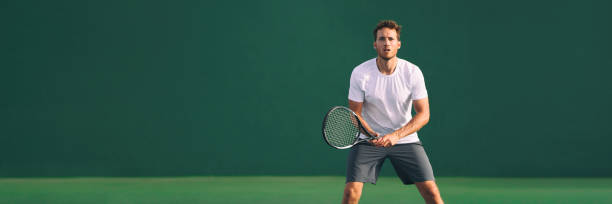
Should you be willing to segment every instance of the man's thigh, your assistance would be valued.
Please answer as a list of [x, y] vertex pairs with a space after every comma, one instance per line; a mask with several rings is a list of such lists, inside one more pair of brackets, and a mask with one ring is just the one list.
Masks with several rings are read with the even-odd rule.
[[388, 149], [381, 147], [376, 147], [371, 144], [363, 143], [353, 146], [351, 149], [349, 155], [347, 159], [346, 182], [363, 182], [376, 183], [378, 176], [387, 153]]
[[397, 174], [400, 178], [404, 184], [408, 185], [417, 182], [431, 181], [435, 180], [432, 168], [427, 155], [423, 147], [420, 143], [413, 143], [409, 144], [401, 144], [391, 147], [388, 156], [390, 159]]

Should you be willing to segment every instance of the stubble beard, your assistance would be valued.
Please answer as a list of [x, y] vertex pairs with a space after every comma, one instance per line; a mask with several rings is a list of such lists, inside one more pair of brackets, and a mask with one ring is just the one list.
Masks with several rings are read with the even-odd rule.
[[383, 60], [388, 61], [396, 57], [396, 55], [392, 55], [391, 57], [386, 57], [380, 54], [378, 56]]

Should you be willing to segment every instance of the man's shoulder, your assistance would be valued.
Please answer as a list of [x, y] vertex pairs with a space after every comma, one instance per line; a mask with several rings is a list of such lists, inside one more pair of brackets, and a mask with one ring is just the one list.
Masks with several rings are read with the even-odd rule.
[[408, 76], [415, 74], [413, 73], [417, 73], [421, 72], [420, 68], [416, 65], [406, 60], [398, 58], [398, 62], [401, 67], [403, 67], [400, 69], [403, 69], [403, 73], [407, 75]]
[[419, 67], [411, 62], [404, 59], [398, 58], [398, 63], [405, 69], [409, 70], [409, 72], [411, 72], [415, 70], [419, 70]]
[[353, 69], [352, 74], [364, 74], [370, 71], [375, 68], [376, 68], [376, 58], [375, 58], [368, 60], [358, 65]]

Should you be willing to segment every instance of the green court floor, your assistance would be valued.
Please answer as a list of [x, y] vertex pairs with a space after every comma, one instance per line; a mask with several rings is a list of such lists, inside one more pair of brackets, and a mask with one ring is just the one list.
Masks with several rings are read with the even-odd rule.
[[[257, 177], [239, 176], [235, 177], [199, 177], [147, 178], [0, 178], [0, 203], [171, 203], [340, 203], [344, 177], [277, 177], [273, 176]], [[612, 203], [612, 178], [470, 178], [440, 177], [437, 181], [446, 203], [571, 203]], [[423, 203], [414, 185], [403, 186], [396, 177], [382, 177], [376, 185], [365, 185], [361, 203]]]

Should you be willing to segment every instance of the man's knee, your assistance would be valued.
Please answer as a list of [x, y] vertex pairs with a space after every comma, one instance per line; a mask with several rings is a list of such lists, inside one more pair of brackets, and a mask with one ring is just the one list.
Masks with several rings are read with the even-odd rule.
[[422, 196], [427, 199], [433, 199], [431, 200], [438, 198], [440, 195], [438, 191], [430, 188], [426, 189], [422, 191], [421, 192]]
[[344, 196], [345, 200], [350, 201], [355, 201], [359, 200], [360, 197], [362, 192], [363, 184], [364, 183], [358, 182], [349, 182], [348, 184], [347, 182], [344, 192]]
[[428, 186], [424, 188], [422, 188], [421, 192], [425, 195], [429, 197], [436, 196], [440, 195], [439, 194], [439, 192], [437, 188], [438, 187], [432, 186]]
[[353, 199], [355, 198], [359, 198], [361, 195], [361, 189], [352, 188], [349, 188], [345, 189], [344, 193], [345, 197]]
[[432, 181], [426, 181], [428, 182], [416, 183], [419, 191], [423, 198], [427, 201], [437, 201], [438, 204], [441, 200], [441, 198], [439, 190], [436, 184]]

